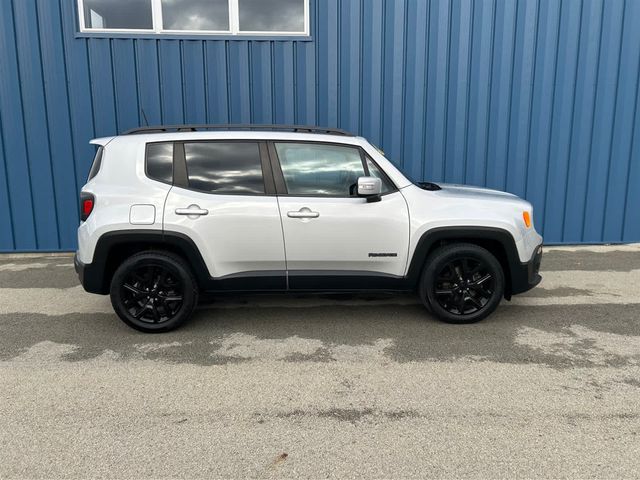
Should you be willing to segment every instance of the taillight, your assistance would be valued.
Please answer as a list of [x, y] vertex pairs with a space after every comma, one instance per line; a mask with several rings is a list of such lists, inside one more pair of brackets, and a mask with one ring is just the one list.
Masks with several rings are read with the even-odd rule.
[[82, 192], [80, 196], [80, 205], [81, 221], [86, 221], [92, 212], [95, 202], [95, 197], [91, 194]]

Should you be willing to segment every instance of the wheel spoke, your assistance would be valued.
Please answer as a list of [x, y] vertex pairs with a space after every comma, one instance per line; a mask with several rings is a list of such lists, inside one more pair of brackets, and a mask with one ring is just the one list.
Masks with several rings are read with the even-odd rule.
[[160, 316], [157, 307], [155, 303], [152, 303], [150, 308], [151, 308], [153, 318], [153, 322], [156, 323], [158, 323], [159, 322], [161, 317]]
[[171, 317], [173, 314], [172, 310], [165, 299], [164, 298], [160, 298], [160, 303], [161, 301], [162, 308], [166, 316]]
[[183, 297], [180, 295], [169, 295], [165, 296], [159, 295], [159, 296], [163, 301], [164, 302], [175, 302], [182, 301]]
[[454, 277], [452, 276], [446, 276], [441, 274], [437, 277], [436, 278], [436, 282], [439, 284], [452, 282], [454, 279]]
[[468, 299], [478, 310], [482, 308], [483, 306], [481, 302], [476, 298], [472, 296], [469, 296]]
[[464, 314], [464, 307], [466, 302], [465, 299], [464, 295], [460, 295], [456, 305], [458, 310], [460, 314]]
[[142, 306], [141, 306], [139, 310], [133, 313], [133, 315], [136, 319], [140, 319], [145, 311], [146, 311], [147, 307], [148, 304], [146, 303]]
[[492, 278], [493, 277], [489, 274], [487, 274], [485, 275], [479, 279], [471, 283], [475, 286], [479, 286], [481, 285], [488, 280]]
[[472, 289], [482, 297], [486, 299], [490, 299], [492, 295], [492, 292], [487, 290], [481, 286], [477, 286]]
[[139, 298], [145, 295], [147, 293], [146, 292], [130, 284], [126, 283], [124, 285], [123, 283], [123, 288], [129, 291], [134, 294], [133, 299]]
[[436, 289], [435, 294], [439, 296], [446, 295], [450, 296], [453, 295], [453, 289]]
[[126, 308], [127, 307], [128, 309], [131, 308], [140, 306], [139, 301], [129, 297], [123, 297], [123, 302]]
[[136, 270], [137, 271], [133, 271], [131, 274], [132, 279], [135, 280], [135, 283], [142, 284], [146, 283], [146, 278], [145, 280], [144, 276], [140, 275], [138, 271]]

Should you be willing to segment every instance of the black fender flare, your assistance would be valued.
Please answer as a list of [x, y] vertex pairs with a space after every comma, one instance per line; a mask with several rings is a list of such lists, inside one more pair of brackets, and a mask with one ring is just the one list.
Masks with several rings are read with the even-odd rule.
[[108, 263], [114, 250], [121, 247], [146, 245], [155, 246], [159, 248], [167, 248], [183, 256], [190, 265], [199, 285], [205, 285], [209, 279], [208, 269], [195, 243], [187, 236], [178, 232], [169, 232], [158, 230], [127, 229], [108, 232], [99, 237], [94, 252], [92, 263], [77, 266], [82, 270], [81, 279], [84, 287], [89, 293], [108, 294], [110, 286], [110, 277], [118, 266]]
[[502, 247], [503, 252], [494, 252], [503, 266], [507, 288], [505, 292], [505, 297], [510, 298], [512, 292], [516, 291], [513, 284], [518, 271], [522, 268], [523, 264], [520, 260], [515, 241], [511, 233], [504, 229], [493, 227], [467, 226], [454, 226], [450, 227], [439, 227], [428, 230], [421, 236], [412, 255], [407, 273], [407, 281], [413, 288], [417, 286], [429, 253], [435, 248], [444, 243], [466, 241], [479, 243], [488, 242], [498, 243]]

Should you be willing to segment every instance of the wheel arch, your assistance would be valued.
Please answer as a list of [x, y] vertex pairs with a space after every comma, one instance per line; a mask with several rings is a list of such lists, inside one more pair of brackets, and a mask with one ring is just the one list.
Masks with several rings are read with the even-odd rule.
[[440, 227], [429, 230], [422, 235], [418, 241], [410, 261], [407, 278], [411, 288], [416, 288], [427, 259], [434, 250], [444, 245], [455, 243], [471, 243], [487, 249], [497, 258], [501, 265], [505, 276], [505, 298], [510, 299], [512, 294], [513, 271], [515, 266], [520, 265], [517, 248], [513, 236], [508, 231], [498, 228], [490, 227], [464, 226], [462, 227]]
[[97, 241], [92, 263], [84, 266], [83, 284], [86, 290], [92, 293], [108, 294], [112, 277], [119, 265], [127, 258], [134, 254], [147, 250], [162, 250], [171, 252], [180, 256], [188, 263], [200, 287], [207, 281], [208, 273], [205, 262], [193, 241], [185, 235], [177, 232], [168, 232], [144, 230], [122, 230], [103, 234]]

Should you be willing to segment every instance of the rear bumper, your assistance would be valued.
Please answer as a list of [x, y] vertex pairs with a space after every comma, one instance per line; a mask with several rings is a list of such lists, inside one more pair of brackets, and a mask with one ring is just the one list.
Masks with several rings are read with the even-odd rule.
[[76, 252], [74, 256], [74, 266], [80, 282], [84, 289], [89, 293], [106, 294], [103, 284], [103, 274], [102, 269], [98, 269], [94, 264], [85, 264], [80, 261]]
[[533, 288], [540, 283], [542, 278], [539, 272], [542, 256], [542, 246], [541, 244], [534, 249], [534, 253], [529, 261], [518, 265], [512, 265], [511, 272], [511, 294], [513, 295], [525, 292]]

